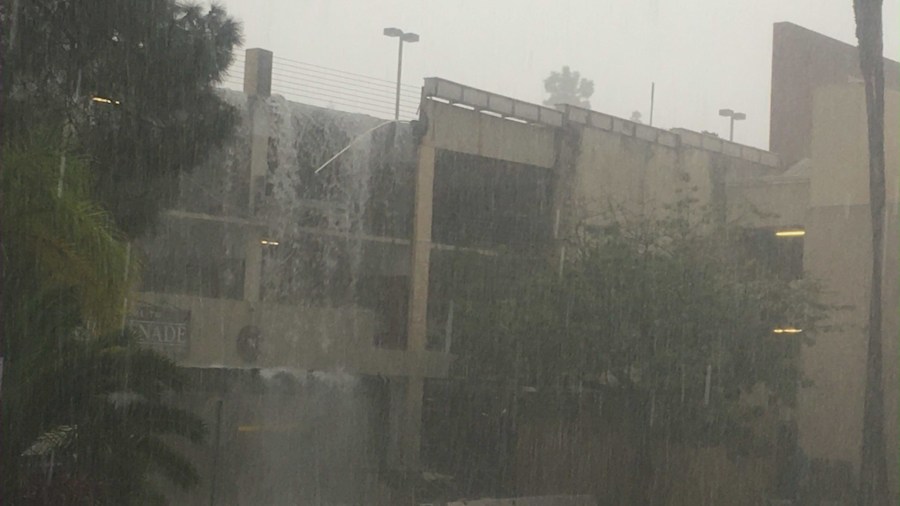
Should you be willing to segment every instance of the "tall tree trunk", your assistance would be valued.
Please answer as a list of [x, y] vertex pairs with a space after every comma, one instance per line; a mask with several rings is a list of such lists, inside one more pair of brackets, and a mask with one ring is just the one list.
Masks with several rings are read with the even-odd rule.
[[884, 432], [884, 396], [882, 378], [882, 275], [885, 217], [884, 94], [882, 23], [882, 0], [854, 0], [854, 10], [856, 22], [856, 33], [859, 44], [860, 66], [865, 84], [869, 158], [870, 207], [872, 231], [872, 269], [868, 327], [868, 342], [860, 476], [859, 506], [888, 506], [888, 495]]

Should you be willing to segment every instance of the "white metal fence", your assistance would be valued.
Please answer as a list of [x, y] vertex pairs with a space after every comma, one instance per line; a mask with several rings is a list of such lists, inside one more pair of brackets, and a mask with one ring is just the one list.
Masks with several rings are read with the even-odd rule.
[[[385, 119], [393, 118], [395, 105], [396, 83], [387, 80], [275, 56], [273, 60], [272, 79], [272, 93], [282, 95], [289, 100], [349, 112], [362, 113]], [[402, 120], [408, 120], [416, 117], [420, 96], [420, 87], [408, 84], [401, 84], [399, 113]], [[237, 53], [234, 62], [224, 77], [223, 87], [238, 90], [242, 90], [245, 60], [244, 53]]]

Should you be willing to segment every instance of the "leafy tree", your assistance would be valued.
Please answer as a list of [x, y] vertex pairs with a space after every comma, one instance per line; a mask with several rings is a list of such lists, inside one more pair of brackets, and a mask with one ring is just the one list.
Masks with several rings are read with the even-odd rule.
[[[49, 330], [50, 320], [40, 309], [42, 303], [52, 308], [52, 300], [71, 302], [80, 318], [100, 332], [109, 332], [121, 324], [123, 301], [134, 278], [134, 264], [129, 265], [126, 277], [126, 246], [107, 213], [91, 200], [91, 175], [83, 157], [67, 156], [65, 172], [59, 168], [62, 155], [58, 128], [40, 129], [14, 138], [6, 137], [2, 145], [2, 170], [0, 174], [0, 198], [3, 219], [1, 223], [3, 266], [2, 270], [4, 323], [8, 337], [31, 334], [30, 328]], [[15, 341], [9, 340], [4, 351], [6, 358], [14, 360], [19, 350]]]
[[120, 334], [124, 298], [136, 276], [134, 262], [129, 262], [126, 247], [108, 215], [90, 200], [90, 174], [83, 158], [68, 156], [65, 173], [60, 173], [60, 128], [54, 128], [3, 140], [0, 177], [2, 278], [2, 353], [4, 360], [2, 403], [2, 480], [5, 500], [42, 504], [146, 503], [160, 496], [145, 486], [151, 471], [158, 470], [184, 487], [196, 482], [196, 475], [189, 463], [165, 446], [157, 436], [161, 434], [183, 435], [198, 442], [203, 434], [202, 424], [193, 415], [166, 407], [162, 396], [168, 388], [181, 386], [175, 365], [153, 352], [135, 349], [130, 338]]
[[569, 66], [564, 66], [560, 72], [552, 72], [544, 81], [545, 92], [549, 93], [549, 98], [543, 102], [545, 105], [554, 106], [561, 104], [568, 104], [590, 109], [590, 104], [589, 100], [594, 91], [594, 85], [593, 81], [581, 77], [579, 72], [570, 70]]
[[55, 122], [65, 119], [75, 132], [74, 141], [89, 157], [96, 176], [92, 184], [102, 206], [111, 212], [118, 227], [133, 238], [153, 223], [158, 211], [173, 196], [179, 174], [202, 162], [212, 148], [224, 142], [232, 132], [237, 116], [235, 109], [224, 102], [213, 89], [232, 60], [232, 49], [241, 43], [240, 26], [215, 4], [207, 12], [194, 5], [183, 5], [172, 0], [20, 0], [3, 4], [0, 16], [4, 26], [2, 49], [4, 120], [7, 131], [28, 128], [49, 119]]
[[[72, 336], [48, 353], [23, 376], [13, 393], [29, 393], [24, 399], [14, 397], [9, 401], [25, 412], [17, 417], [41, 422], [37, 424], [16, 427], [15, 449], [24, 481], [22, 493], [26, 500], [46, 504], [90, 502], [104, 504], [165, 504], [165, 498], [154, 486], [153, 476], [159, 475], [185, 489], [199, 483], [199, 477], [191, 462], [170, 448], [162, 436], [181, 436], [195, 443], [203, 441], [207, 430], [201, 420], [191, 413], [168, 406], [164, 399], [170, 391], [180, 390], [184, 383], [183, 372], [171, 361], [153, 351], [136, 348], [133, 337], [116, 333], [106, 337]], [[71, 491], [71, 483], [78, 483], [82, 486]]]
[[[160, 497], [145, 486], [150, 471], [158, 469], [181, 485], [190, 485], [197, 478], [190, 465], [160, 442], [158, 434], [184, 435], [197, 442], [202, 435], [202, 425], [188, 414], [167, 408], [161, 401], [165, 384], [178, 384], [175, 367], [153, 353], [134, 349], [130, 342], [117, 340], [126, 296], [136, 278], [123, 233], [135, 237], [149, 227], [174, 190], [179, 174], [202, 162], [213, 147], [227, 140], [238, 115], [212, 89], [231, 61], [234, 46], [240, 44], [240, 27], [216, 5], [207, 10], [169, 0], [18, 0], [0, 5], [4, 122], [0, 201], [3, 207], [2, 236], [2, 355], [5, 360], [2, 423], [5, 443], [2, 447], [4, 498], [23, 498], [27, 491], [28, 463], [51, 451], [41, 496], [30, 499], [46, 503], [146, 503]], [[54, 499], [47, 490], [62, 493]]]
[[[583, 227], [566, 248], [565, 262], [534, 268], [542, 262], [514, 255], [458, 257], [457, 263], [443, 267], [457, 277], [454, 296], [459, 301], [454, 319], [454, 352], [459, 356], [455, 365], [473, 383], [496, 382], [506, 397], [503, 410], [518, 410], [517, 396], [523, 386], [534, 387], [544, 409], [582, 387], [598, 388], [620, 399], [623, 429], [639, 452], [641, 464], [635, 471], [639, 491], [650, 494], [653, 469], [651, 449], [658, 440], [692, 446], [724, 446], [734, 453], [754, 453], [762, 448], [753, 428], [765, 409], [746, 402], [753, 392], [765, 392], [763, 407], [793, 407], [802, 378], [798, 361], [800, 349], [820, 327], [829, 308], [819, 302], [819, 287], [809, 280], [791, 281], [743, 253], [740, 229], [716, 229], [688, 199], [674, 207], [662, 218], [610, 219], [603, 228]], [[631, 498], [635, 504], [648, 502], [649, 497]], [[803, 330], [798, 333], [773, 331], [786, 328]], [[514, 430], [514, 415], [505, 430]], [[543, 416], [539, 411], [520, 416]]]
[[882, 278], [885, 213], [884, 91], [882, 12], [882, 0], [853, 0], [857, 38], [859, 42], [860, 69], [865, 83], [869, 162], [870, 208], [872, 232], [872, 265], [868, 325], [867, 359], [860, 475], [859, 504], [865, 506], [889, 504], [884, 433], [884, 401], [882, 363]]

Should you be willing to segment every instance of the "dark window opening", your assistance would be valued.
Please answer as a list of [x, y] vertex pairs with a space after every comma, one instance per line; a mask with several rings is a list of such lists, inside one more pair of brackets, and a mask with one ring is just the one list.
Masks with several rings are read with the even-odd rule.
[[152, 292], [193, 295], [212, 298], [243, 299], [245, 268], [244, 254], [246, 235], [234, 225], [210, 221], [179, 219], [171, 219], [164, 223], [156, 238], [142, 244], [145, 255], [141, 290]]
[[553, 180], [551, 170], [543, 168], [449, 151], [438, 151], [435, 167], [432, 238], [437, 243], [474, 247], [510, 246], [531, 248], [545, 244], [551, 239], [552, 229], [551, 201]]
[[795, 280], [803, 278], [803, 236], [793, 236], [783, 237], [777, 236], [775, 229], [764, 228], [760, 229], [743, 229], [740, 241], [740, 250], [744, 260], [752, 262], [760, 268], [772, 273], [784, 280]]
[[405, 349], [407, 342], [407, 323], [409, 278], [405, 276], [370, 276], [360, 280], [359, 293], [360, 304], [364, 307], [371, 309], [378, 315], [380, 322], [375, 331], [374, 342], [375, 346], [393, 349]]

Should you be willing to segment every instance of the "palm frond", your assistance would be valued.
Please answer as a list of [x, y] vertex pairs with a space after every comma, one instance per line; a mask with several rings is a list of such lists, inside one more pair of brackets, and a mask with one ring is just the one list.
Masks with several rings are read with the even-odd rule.
[[52, 452], [56, 452], [67, 447], [75, 435], [77, 430], [77, 426], [60, 425], [49, 430], [41, 434], [34, 443], [33, 443], [21, 454], [24, 456], [46, 456]]
[[199, 475], [190, 461], [180, 454], [170, 449], [165, 443], [154, 437], [146, 437], [138, 443], [138, 449], [162, 476], [184, 489], [190, 488], [198, 484], [200, 480]]
[[7, 260], [4, 274], [19, 271], [31, 272], [38, 278], [31, 283], [42, 290], [72, 287], [77, 292], [84, 318], [96, 323], [101, 331], [108, 331], [121, 322], [122, 300], [136, 279], [137, 264], [129, 261], [124, 242], [107, 214], [89, 199], [90, 176], [84, 161], [76, 156], [66, 156], [65, 169], [61, 168], [61, 141], [46, 133], [40, 131], [17, 139], [4, 141], [0, 182], [4, 220], [0, 225], [3, 235], [3, 254]]
[[130, 420], [139, 425], [145, 432], [162, 435], [175, 435], [187, 438], [192, 442], [199, 443], [204, 440], [208, 432], [207, 426], [201, 419], [191, 412], [159, 403], [135, 401], [129, 404], [125, 409]]

